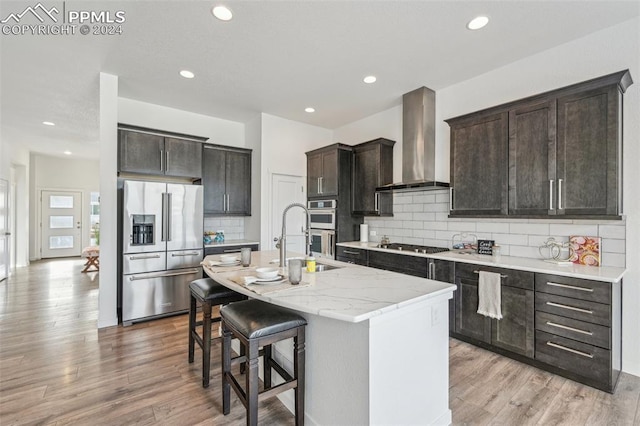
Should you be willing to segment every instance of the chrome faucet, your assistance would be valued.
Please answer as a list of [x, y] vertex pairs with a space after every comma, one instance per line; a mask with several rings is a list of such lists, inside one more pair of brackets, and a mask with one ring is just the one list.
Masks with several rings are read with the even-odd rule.
[[279, 248], [279, 267], [286, 267], [286, 217], [287, 213], [291, 208], [296, 207], [300, 207], [305, 211], [307, 219], [305, 234], [305, 255], [310, 255], [310, 215], [308, 210], [303, 204], [299, 203], [294, 203], [289, 205], [284, 209], [282, 219], [282, 232], [280, 238], [275, 240], [277, 241], [276, 247]]

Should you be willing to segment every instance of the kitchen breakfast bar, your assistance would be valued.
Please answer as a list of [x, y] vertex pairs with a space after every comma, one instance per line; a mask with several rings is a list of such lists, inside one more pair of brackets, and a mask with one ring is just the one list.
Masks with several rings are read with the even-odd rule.
[[[307, 319], [306, 350], [305, 423], [315, 425], [386, 425], [451, 424], [451, 411], [448, 406], [449, 371], [448, 358], [448, 303], [456, 287], [451, 284], [325, 259], [318, 262], [336, 268], [313, 273], [304, 273], [301, 284], [256, 284], [242, 285], [243, 276], [255, 275], [255, 267], [274, 265], [270, 263], [278, 257], [278, 250], [253, 252], [251, 266], [246, 268], [210, 266], [217, 256], [207, 256], [203, 263], [205, 272], [216, 281], [245, 295], [296, 311]], [[291, 368], [291, 344], [277, 346], [275, 355]], [[284, 404], [293, 412], [292, 390], [280, 395]]]

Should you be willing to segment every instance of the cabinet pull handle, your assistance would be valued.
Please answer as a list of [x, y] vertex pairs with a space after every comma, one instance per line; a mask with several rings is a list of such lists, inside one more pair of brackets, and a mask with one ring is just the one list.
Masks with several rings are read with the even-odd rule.
[[230, 209], [230, 194], [226, 194], [226, 211], [229, 211]]
[[223, 194], [223, 211], [227, 211], [227, 199], [226, 194]]
[[555, 209], [553, 207], [553, 184], [554, 180], [550, 178], [549, 183], [549, 209], [551, 210]]
[[223, 253], [236, 253], [241, 252], [241, 249], [225, 249], [224, 248]]
[[[507, 278], [508, 276], [509, 275], [501, 274], [500, 273], [500, 277], [503, 278]], [[478, 274], [481, 272], [478, 270], [474, 270], [473, 273]]]
[[320, 178], [317, 178], [317, 193], [319, 194], [321, 193], [320, 186]]
[[319, 180], [319, 193], [322, 194], [323, 192], [323, 177], [320, 177]]
[[563, 179], [558, 179], [558, 210], [562, 210], [563, 209], [562, 204], [562, 185]]
[[429, 266], [428, 271], [428, 279], [435, 279], [435, 263], [431, 262], [427, 265]]
[[593, 310], [584, 309], [572, 306], [550, 302], [546, 302], [547, 305], [560, 308], [571, 310], [575, 311], [589, 314], [593, 314]]
[[380, 193], [376, 192], [374, 198], [374, 210], [377, 212], [379, 212], [379, 194]]
[[453, 187], [450, 187], [449, 192], [449, 198], [450, 206], [450, 210], [454, 210], [453, 203]]
[[347, 254], [356, 255], [360, 255], [360, 252], [347, 250], [343, 250], [343, 253]]
[[580, 333], [591, 336], [593, 335], [593, 332], [579, 329], [568, 326], [547, 321], [546, 324], [550, 326], [559, 328], [564, 329], [575, 332]]
[[568, 288], [569, 289], [583, 291], [587, 292], [591, 292], [595, 291], [591, 288], [588, 288], [563, 284], [552, 282], [547, 282], [547, 285], [552, 286], [564, 288]]
[[164, 150], [160, 149], [160, 171], [164, 171], [164, 156], [163, 151]]
[[593, 355], [588, 353], [569, 348], [549, 341], [547, 341], [547, 345], [556, 348], [569, 352], [585, 357], [592, 359]]
[[168, 171], [169, 165], [169, 152], [168, 150], [165, 154], [165, 171]]

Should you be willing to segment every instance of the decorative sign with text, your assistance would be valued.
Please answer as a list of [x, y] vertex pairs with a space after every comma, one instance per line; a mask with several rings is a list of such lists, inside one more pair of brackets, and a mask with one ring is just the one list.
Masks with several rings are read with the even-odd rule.
[[492, 255], [492, 248], [494, 245], [494, 240], [478, 240], [477, 251], [478, 254]]

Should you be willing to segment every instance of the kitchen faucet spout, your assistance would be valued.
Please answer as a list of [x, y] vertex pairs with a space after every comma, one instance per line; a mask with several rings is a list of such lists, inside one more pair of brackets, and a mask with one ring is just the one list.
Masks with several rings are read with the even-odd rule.
[[292, 203], [285, 208], [283, 212], [282, 221], [282, 232], [277, 245], [279, 249], [279, 267], [286, 267], [286, 217], [287, 213], [291, 208], [296, 207], [300, 207], [305, 211], [307, 220], [305, 234], [305, 256], [310, 254], [310, 215], [307, 207], [300, 203]]

